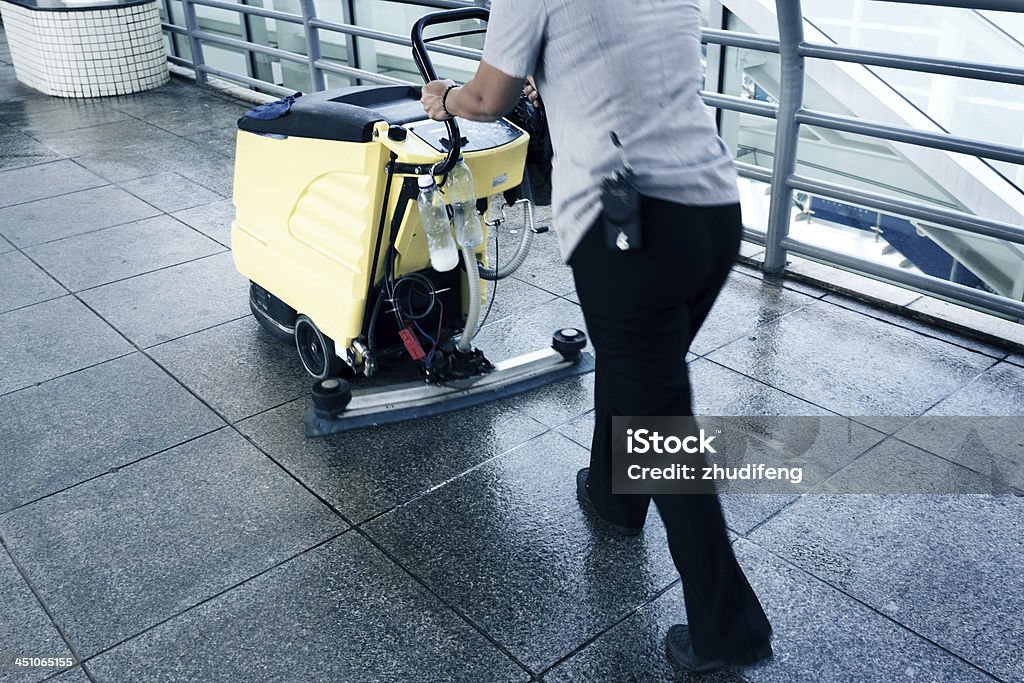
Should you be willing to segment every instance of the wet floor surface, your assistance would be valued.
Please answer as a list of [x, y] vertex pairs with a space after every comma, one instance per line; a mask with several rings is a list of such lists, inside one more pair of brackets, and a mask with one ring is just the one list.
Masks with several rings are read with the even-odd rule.
[[[437, 417], [308, 441], [300, 425], [309, 383], [293, 351], [268, 339], [247, 313], [247, 284], [233, 269], [229, 247], [232, 165], [228, 131], [247, 106], [181, 81], [138, 96], [74, 102], [41, 96], [17, 84], [0, 40], [0, 561], [0, 656], [75, 657], [71, 670], [15, 671], [0, 661], [0, 681], [580, 681], [692, 680], [665, 660], [662, 639], [669, 625], [685, 620], [681, 589], [656, 515], [638, 538], [619, 538], [592, 526], [576, 503], [574, 473], [588, 461], [593, 376], [585, 375], [520, 396]], [[775, 628], [775, 660], [754, 668], [691, 679], [709, 681], [1016, 681], [1024, 679], [1024, 498], [1013, 495], [808, 495], [725, 496], [736, 551]], [[698, 411], [707, 415], [851, 415], [852, 445], [830, 464], [839, 475], [856, 476], [864, 453], [896, 459], [919, 453], [970, 472], [932, 431], [914, 427], [923, 415], [1024, 415], [1024, 359], [1017, 353], [912, 322], [815, 288], [736, 269], [688, 357]], [[571, 277], [551, 232], [538, 235], [529, 265], [502, 286], [478, 344], [496, 360], [546, 345], [555, 327], [583, 324]]]

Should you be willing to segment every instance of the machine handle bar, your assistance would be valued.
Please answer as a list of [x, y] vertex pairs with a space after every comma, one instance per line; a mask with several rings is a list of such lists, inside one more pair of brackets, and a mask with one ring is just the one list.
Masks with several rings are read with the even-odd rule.
[[[423, 36], [424, 29], [428, 26], [471, 19], [489, 20], [489, 10], [477, 7], [468, 7], [429, 13], [417, 20], [413, 26], [411, 37], [413, 58], [425, 82], [439, 79], [428, 53]], [[432, 168], [433, 175], [446, 175], [458, 162], [461, 152], [461, 138], [457, 123], [453, 117], [445, 121], [448, 137], [451, 142], [446, 157]]]

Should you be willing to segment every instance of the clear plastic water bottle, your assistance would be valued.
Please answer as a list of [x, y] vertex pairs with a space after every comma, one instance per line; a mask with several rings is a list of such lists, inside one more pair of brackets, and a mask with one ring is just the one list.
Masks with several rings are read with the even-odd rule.
[[480, 217], [476, 209], [477, 198], [472, 173], [461, 157], [454, 168], [448, 173], [446, 193], [453, 210], [453, 223], [456, 239], [461, 247], [475, 248], [483, 243], [483, 233]]
[[440, 272], [452, 270], [458, 263], [459, 258], [455, 243], [452, 237], [448, 216], [444, 201], [432, 175], [421, 175], [418, 180], [420, 190], [418, 198], [419, 213], [427, 240], [431, 264], [434, 269]]

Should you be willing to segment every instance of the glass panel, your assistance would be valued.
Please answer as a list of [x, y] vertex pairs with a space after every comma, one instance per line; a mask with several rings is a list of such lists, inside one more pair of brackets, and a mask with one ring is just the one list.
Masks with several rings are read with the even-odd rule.
[[[1024, 148], [1024, 128], [1019, 124], [1024, 113], [1024, 87], [901, 70], [824, 62], [812, 59], [807, 66], [808, 107], [836, 113], [882, 117], [902, 125], [938, 132], [945, 131], [957, 135]], [[1016, 165], [997, 161], [987, 163], [1019, 188], [1024, 188], [1024, 169]], [[819, 83], [830, 83], [832, 93], [842, 93], [842, 99], [820, 96], [826, 92]]]
[[[323, 59], [343, 66], [358, 67], [359, 65], [349, 58], [349, 43], [351, 39], [348, 35], [332, 31], [320, 30], [319, 35], [321, 54]], [[340, 2], [336, 0], [327, 1], [323, 0], [316, 0], [315, 5], [317, 16], [328, 21], [340, 23], [349, 23], [344, 0]], [[342, 75], [325, 72], [325, 80], [327, 89], [346, 87], [354, 84], [354, 80]]]
[[[920, 272], [1021, 300], [1024, 283], [1024, 251], [1017, 245], [914, 219], [905, 218], [802, 193], [795, 193], [792, 235], [798, 239], [863, 258]], [[1020, 193], [1006, 182], [1000, 185], [994, 171], [974, 157], [811, 127], [804, 127], [800, 142], [797, 172], [802, 175], [866, 190], [873, 194], [908, 199], [1012, 222], [1022, 206]], [[956, 195], [948, 188], [956, 187]]]
[[247, 59], [244, 51], [229, 47], [208, 43], [204, 43], [203, 48], [203, 53], [206, 63], [222, 70], [243, 76], [247, 75]]
[[[808, 78], [842, 91], [842, 104], [826, 99], [812, 107], [845, 113], [873, 112], [874, 119], [890, 113], [885, 119], [918, 127], [929, 127], [962, 135], [1015, 146], [1024, 146], [1024, 131], [1019, 122], [1024, 111], [1024, 87], [894, 69], [827, 64], [812, 60], [808, 65]], [[827, 0], [807, 0], [803, 6], [809, 24], [807, 40], [915, 55], [1019, 66], [1024, 62], [1024, 15], [1002, 12], [980, 12], [972, 10], [856, 0], [842, 4]], [[987, 162], [1011, 182], [1024, 189], [1024, 170], [1009, 164]], [[926, 120], [913, 121], [916, 113], [924, 114]]]
[[[377, 0], [355, 0], [354, 5], [356, 24], [362, 27], [388, 32], [404, 39], [408, 39], [413, 25], [418, 18], [434, 8]], [[408, 46], [360, 38], [358, 44], [360, 68], [405, 80], [411, 83], [421, 83], [422, 79], [412, 60], [411, 50]], [[431, 57], [438, 74], [443, 78], [452, 78], [459, 81], [468, 80], [476, 71], [476, 64], [474, 60], [431, 52]], [[445, 44], [478, 49], [483, 47], [483, 35], [471, 35], [444, 40]], [[479, 25], [476, 21], [434, 27], [432, 35], [470, 29]]]
[[761, 232], [765, 232], [767, 228], [770, 205], [770, 184], [746, 178], [740, 177], [738, 185], [741, 201], [743, 223], [745, 227]]
[[[779, 79], [779, 55], [753, 50], [728, 47], [724, 49], [720, 91], [725, 94], [762, 102], [775, 102]], [[720, 109], [718, 116], [720, 133], [737, 160], [770, 169], [773, 163], [776, 125], [774, 119]], [[749, 31], [749, 27], [743, 25], [734, 15], [728, 17], [727, 23], [730, 30]]]
[[[171, 34], [170, 39], [174, 44], [174, 51], [170, 53], [190, 61], [192, 60], [191, 47], [187, 36], [176, 34]], [[168, 23], [184, 28], [186, 23], [185, 20], [181, 0], [171, 0], [166, 4], [170, 11], [170, 16]]]
[[[1024, 63], [1024, 46], [1020, 43], [1024, 34], [1024, 16], [1001, 12], [980, 12], [968, 9], [858, 0], [839, 2], [832, 0], [803, 0], [804, 17], [811, 26], [825, 34], [831, 41], [850, 46], [932, 57], [937, 57], [1006, 64]], [[807, 40], [817, 40], [813, 30], [808, 30]]]
[[939, 207], [963, 210], [967, 208], [934, 177], [937, 171], [948, 163], [946, 152], [900, 143], [894, 143], [869, 137], [810, 126], [802, 126], [798, 154], [797, 174], [848, 186], [880, 195], [929, 203]]

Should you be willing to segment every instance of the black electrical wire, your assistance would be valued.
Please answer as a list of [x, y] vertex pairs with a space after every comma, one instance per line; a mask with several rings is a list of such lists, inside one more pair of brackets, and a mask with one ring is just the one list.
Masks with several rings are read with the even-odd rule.
[[[490, 294], [490, 299], [487, 310], [482, 321], [481, 321], [477, 329], [481, 328], [485, 325], [495, 301], [498, 284], [498, 280], [494, 279]], [[497, 228], [494, 232], [494, 244], [495, 262], [494, 269], [496, 270], [500, 267], [499, 254], [499, 245], [498, 232]]]
[[[437, 302], [437, 293], [432, 281], [420, 273], [409, 273], [398, 279], [394, 286], [395, 305], [399, 307], [407, 303], [407, 308], [401, 311], [404, 316], [410, 320], [417, 321], [424, 319], [432, 312]], [[416, 291], [416, 285], [420, 285], [429, 302], [425, 309], [421, 312], [416, 312], [413, 307], [413, 296]], [[399, 288], [404, 284], [408, 284], [408, 296], [403, 298], [399, 292]]]

